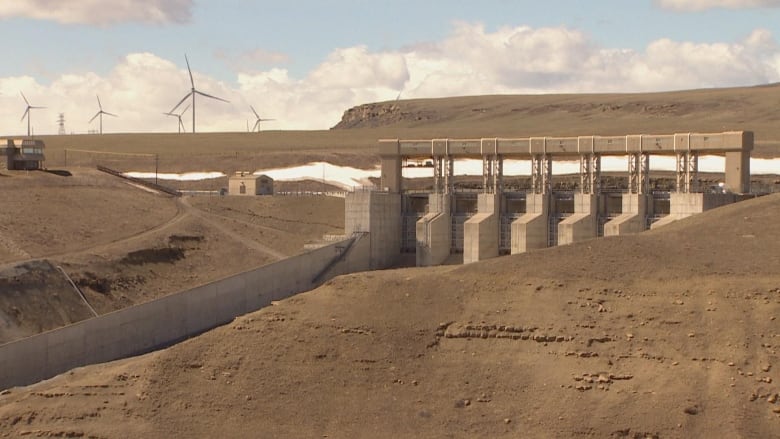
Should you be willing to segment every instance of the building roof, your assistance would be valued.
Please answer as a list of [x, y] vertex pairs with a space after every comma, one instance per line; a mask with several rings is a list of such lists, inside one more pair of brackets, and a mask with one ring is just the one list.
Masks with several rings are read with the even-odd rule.
[[250, 179], [257, 180], [261, 179], [273, 181], [272, 178], [264, 174], [254, 174], [250, 172], [246, 171], [243, 172], [239, 171], [234, 174], [234, 175], [229, 177], [230, 180], [241, 179]]

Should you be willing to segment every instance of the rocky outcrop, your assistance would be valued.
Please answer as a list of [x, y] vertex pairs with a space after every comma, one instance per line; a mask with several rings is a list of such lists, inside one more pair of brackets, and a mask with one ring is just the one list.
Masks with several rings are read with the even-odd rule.
[[332, 128], [335, 129], [364, 128], [371, 128], [394, 125], [398, 123], [419, 122], [429, 121], [435, 118], [433, 112], [417, 111], [412, 111], [402, 107], [398, 102], [386, 102], [384, 103], [375, 103], [365, 104], [351, 108], [345, 111], [340, 122]]

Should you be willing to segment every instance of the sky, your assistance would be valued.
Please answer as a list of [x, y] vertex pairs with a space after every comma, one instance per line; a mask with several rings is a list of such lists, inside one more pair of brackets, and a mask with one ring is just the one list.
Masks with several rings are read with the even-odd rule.
[[[99, 131], [97, 95], [105, 111], [118, 115], [103, 117], [103, 132], [177, 132], [178, 119], [162, 114], [171, 111], [191, 90], [185, 55], [189, 61], [197, 90], [230, 102], [196, 96], [196, 131], [245, 131], [257, 122], [250, 105], [266, 120], [260, 123], [261, 130], [328, 129], [337, 123], [347, 108], [369, 102], [464, 95], [639, 92], [756, 85], [780, 82], [780, 0], [287, 0], [0, 0], [0, 20], [0, 135], [27, 134], [23, 93], [32, 106], [47, 107], [30, 110], [33, 134], [57, 134], [59, 114], [64, 114], [66, 133], [82, 133]], [[187, 133], [193, 129], [190, 98], [179, 107]]]

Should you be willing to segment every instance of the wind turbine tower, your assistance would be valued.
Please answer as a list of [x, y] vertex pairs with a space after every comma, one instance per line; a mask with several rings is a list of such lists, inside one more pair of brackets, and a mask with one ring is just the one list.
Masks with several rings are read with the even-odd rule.
[[260, 130], [260, 123], [264, 121], [272, 121], [276, 119], [265, 119], [261, 118], [254, 108], [250, 104], [250, 108], [256, 117], [256, 121], [254, 126], [252, 130], [252, 132], [259, 132]]
[[190, 106], [189, 104], [179, 113], [175, 113], [171, 112], [163, 113], [163, 114], [168, 116], [177, 117], [178, 121], [178, 133], [186, 132], [185, 126], [184, 125], [182, 119], [183, 114], [185, 113]]
[[189, 98], [192, 97], [191, 107], [192, 109], [192, 133], [196, 133], [196, 128], [195, 123], [196, 119], [195, 104], [195, 96], [198, 94], [202, 96], [229, 103], [227, 100], [214, 96], [204, 93], [196, 89], [191, 69], [186, 54], [185, 55], [185, 59], [187, 66], [190, 80], [191, 84], [191, 91], [186, 95], [181, 100], [169, 113], [173, 113], [177, 108]]
[[114, 114], [107, 112], [102, 109], [102, 105], [100, 101], [99, 96], [96, 95], [99, 106], [99, 110], [89, 121], [90, 124], [94, 119], [99, 117], [99, 134], [103, 134], [102, 130], [103, 126], [103, 122], [102, 122], [104, 114], [109, 116], [118, 117], [116, 114]]
[[26, 116], [27, 120], [27, 136], [30, 137], [31, 135], [31, 110], [36, 109], [44, 109], [47, 107], [33, 106], [31, 105], [23, 93], [20, 90], [20, 93], [24, 100], [26, 104], [26, 108], [21, 118], [20, 122], [24, 120]]

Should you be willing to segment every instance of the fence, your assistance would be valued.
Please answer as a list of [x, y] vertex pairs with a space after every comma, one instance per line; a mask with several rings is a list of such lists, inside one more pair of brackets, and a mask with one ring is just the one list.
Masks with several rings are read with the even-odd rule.
[[182, 195], [180, 191], [166, 186], [155, 183], [149, 182], [145, 180], [137, 178], [127, 176], [116, 170], [101, 165], [97, 165], [98, 170], [132, 182], [139, 185], [146, 187], [178, 197]]

